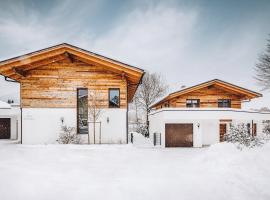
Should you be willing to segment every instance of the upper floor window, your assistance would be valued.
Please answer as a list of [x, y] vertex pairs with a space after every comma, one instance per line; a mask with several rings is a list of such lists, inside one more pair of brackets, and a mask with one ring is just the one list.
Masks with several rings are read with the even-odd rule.
[[192, 107], [190, 108], [195, 107], [200, 107], [200, 100], [198, 99], [187, 99], [186, 102], [186, 107]]
[[118, 88], [114, 89], [109, 89], [109, 107], [112, 108], [119, 108], [120, 106], [120, 89]]
[[231, 106], [231, 100], [229, 99], [218, 99], [218, 107], [221, 108], [230, 108]]

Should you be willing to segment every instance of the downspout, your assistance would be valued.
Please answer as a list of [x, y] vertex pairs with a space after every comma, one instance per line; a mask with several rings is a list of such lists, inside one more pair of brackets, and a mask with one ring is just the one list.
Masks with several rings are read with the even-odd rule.
[[22, 126], [22, 107], [20, 108], [21, 112], [21, 145], [22, 143], [22, 134], [23, 136], [22, 131], [23, 131]]
[[127, 104], [126, 119], [126, 144], [128, 144], [128, 119], [129, 105], [128, 104], [129, 102], [128, 97], [129, 99], [128, 94], [128, 88], [129, 84], [128, 86], [128, 80], [126, 79], [127, 84], [126, 88], [127, 96]]
[[18, 81], [11, 79], [5, 76], [4, 77], [5, 81], [9, 82], [20, 83]]

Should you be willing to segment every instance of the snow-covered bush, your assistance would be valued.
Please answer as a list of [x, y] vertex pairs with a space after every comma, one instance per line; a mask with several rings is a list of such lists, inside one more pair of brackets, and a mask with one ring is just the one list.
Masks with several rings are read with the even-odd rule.
[[266, 120], [264, 121], [263, 122], [263, 127], [264, 125], [263, 132], [264, 134], [268, 136], [270, 136], [270, 120]]
[[68, 127], [65, 125], [61, 127], [61, 131], [58, 138], [57, 142], [61, 144], [79, 144], [80, 142], [80, 138], [75, 132], [75, 128], [73, 127]]
[[145, 136], [145, 137], [149, 137], [149, 134], [147, 125], [143, 124], [139, 124], [136, 129], [136, 132], [141, 134]]
[[225, 139], [228, 143], [229, 142], [236, 144], [237, 148], [241, 149], [244, 147], [252, 148], [255, 147], [260, 146], [264, 144], [264, 139], [260, 137], [254, 136], [251, 134], [251, 130], [248, 129], [247, 125], [243, 124], [245, 123], [242, 123], [238, 124], [234, 124], [230, 125], [230, 128], [227, 134], [225, 134]]

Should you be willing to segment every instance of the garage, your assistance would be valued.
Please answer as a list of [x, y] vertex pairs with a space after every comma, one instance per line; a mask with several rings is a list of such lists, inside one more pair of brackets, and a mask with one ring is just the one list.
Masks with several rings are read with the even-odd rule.
[[11, 122], [10, 118], [0, 118], [0, 139], [10, 139], [11, 128], [10, 127], [11, 123], [9, 122]]
[[165, 124], [165, 146], [168, 147], [193, 147], [193, 124], [191, 123], [178, 123], [176, 124]]

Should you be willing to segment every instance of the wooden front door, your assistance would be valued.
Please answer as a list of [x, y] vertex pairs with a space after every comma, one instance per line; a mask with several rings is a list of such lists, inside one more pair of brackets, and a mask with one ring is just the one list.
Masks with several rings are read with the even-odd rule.
[[192, 147], [193, 145], [193, 124], [165, 124], [165, 146], [168, 147]]
[[0, 139], [10, 139], [10, 118], [0, 118]]
[[224, 142], [224, 138], [225, 140], [224, 136], [226, 133], [227, 125], [225, 124], [221, 124], [219, 125], [220, 129], [220, 142]]

